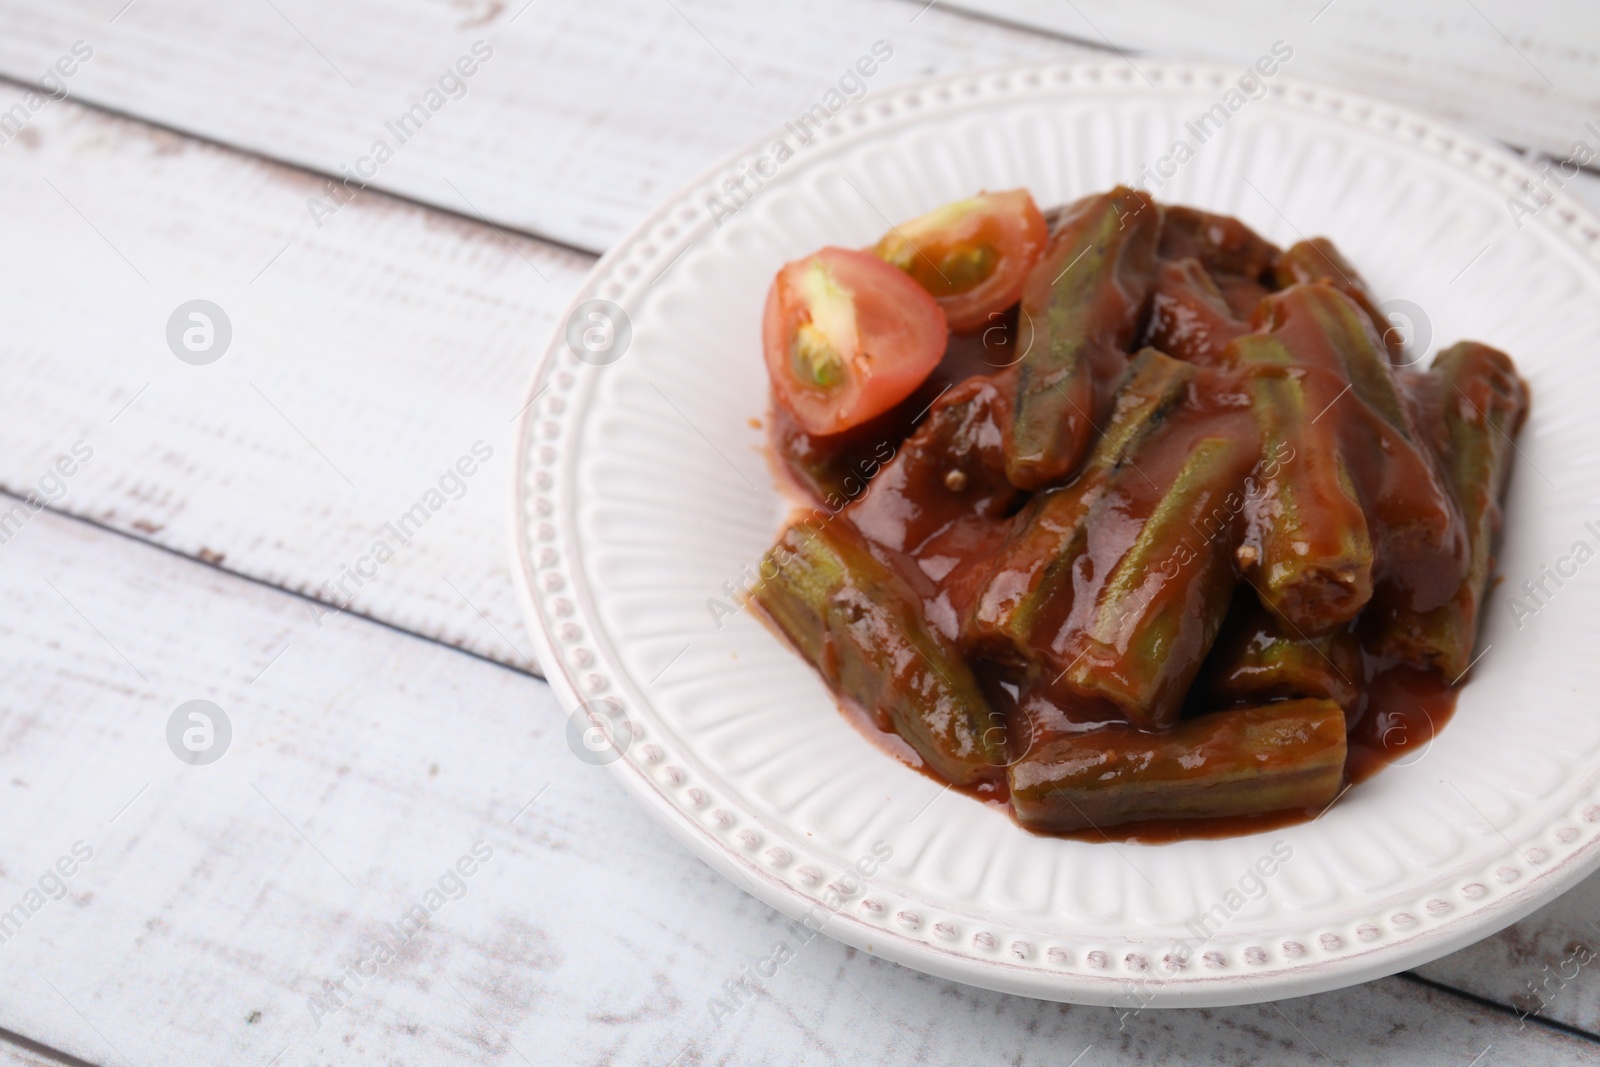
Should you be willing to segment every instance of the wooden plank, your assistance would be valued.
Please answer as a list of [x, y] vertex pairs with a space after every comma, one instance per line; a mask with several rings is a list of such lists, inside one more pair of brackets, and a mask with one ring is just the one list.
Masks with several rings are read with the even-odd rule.
[[[37, 907], [0, 946], [0, 1026], [94, 1063], [304, 1065], [360, 1058], [394, 1065], [469, 1062], [785, 1063], [1000, 1062], [1031, 1064], [1146, 1062], [1182, 1064], [1401, 1062], [1448, 1067], [1503, 1061], [1541, 1067], [1593, 1059], [1595, 1045], [1396, 979], [1274, 1005], [1198, 1011], [1084, 1009], [989, 993], [916, 974], [819, 937], [794, 953], [744, 1006], [714, 1016], [711, 1001], [790, 933], [778, 916], [674, 845], [606, 774], [567, 751], [564, 714], [543, 683], [346, 615], [316, 630], [294, 598], [72, 520], [44, 513], [0, 555], [0, 646], [15, 665], [0, 693], [0, 726], [10, 770], [0, 788], [0, 903], [8, 907], [43, 885]], [[233, 735], [222, 758], [204, 767], [180, 761], [168, 747], [168, 720], [182, 702], [211, 700], [228, 715]], [[435, 911], [387, 963], [374, 948], [414, 903]], [[493, 852], [431, 902], [428, 894], [480, 840]], [[355, 967], [338, 1011], [313, 1012], [307, 1002]], [[74, 850], [93, 853], [57, 885], [44, 877]], [[260, 672], [291, 641], [300, 647]]]
[[[299, 588], [313, 589], [325, 578], [337, 578], [342, 562], [335, 556], [333, 568], [317, 572], [306, 564], [319, 561], [305, 555], [306, 546], [326, 542], [329, 530], [343, 530], [346, 537], [367, 518], [366, 533], [379, 528], [393, 513], [378, 513], [363, 502], [354, 518], [346, 513], [325, 527], [304, 516], [275, 538], [261, 532], [276, 523], [284, 509], [304, 508], [309, 512], [313, 505], [299, 504], [291, 494], [282, 497], [262, 494], [272, 489], [287, 469], [293, 468], [303, 487], [318, 473], [331, 477], [310, 454], [301, 454], [304, 464], [296, 469], [281, 446], [270, 460], [278, 466], [269, 466], [259, 478], [247, 478], [240, 474], [239, 463], [247, 467], [258, 461], [259, 443], [272, 425], [270, 419], [240, 431], [244, 444], [224, 431], [238, 425], [235, 418], [196, 422], [195, 414], [215, 403], [216, 392], [178, 390], [185, 402], [155, 408], [157, 413], [144, 428], [145, 439], [132, 450], [135, 455], [118, 472], [108, 488], [87, 478], [109, 454], [102, 450], [73, 477], [68, 480], [68, 493], [62, 504], [69, 509], [84, 501], [110, 499], [114, 503], [99, 511], [85, 505], [84, 513], [184, 551], [202, 555], [226, 554], [223, 566], [238, 566], [244, 572]], [[25, 359], [13, 365], [13, 389], [37, 389], [26, 395], [6, 415], [5, 456], [31, 458], [39, 462], [18, 464], [18, 470], [7, 470], [5, 484], [20, 489], [37, 482], [51, 462], [71, 443], [53, 436], [57, 427], [72, 425], [68, 413], [83, 411], [85, 403], [107, 400], [107, 385], [118, 388], [114, 401], [129, 395], [135, 383], [113, 382], [106, 373], [105, 352], [132, 352], [129, 329], [114, 326], [103, 330], [99, 318], [104, 309], [98, 306], [61, 304], [61, 294], [86, 279], [103, 279], [119, 262], [116, 251], [86, 230], [63, 242], [71, 224], [80, 225], [84, 220], [71, 207], [85, 208], [79, 196], [72, 196], [70, 204], [63, 201], [59, 217], [49, 226], [10, 229], [6, 236], [17, 241], [16, 247], [29, 248], [37, 257], [7, 276], [7, 293], [19, 294], [15, 307], [23, 312], [14, 322], [29, 325], [25, 343], [12, 351]], [[269, 179], [247, 178], [235, 173], [231, 165], [218, 160], [234, 161], [232, 155], [201, 147], [185, 146], [181, 139], [141, 134], [135, 140], [143, 147], [129, 153], [125, 125], [93, 116], [72, 118], [81, 109], [52, 104], [49, 111], [37, 117], [30, 137], [0, 150], [0, 180], [19, 172], [12, 158], [24, 144], [42, 156], [37, 171], [19, 171], [26, 174], [52, 176], [53, 181], [65, 174], [115, 173], [132, 192], [129, 199], [152, 208], [152, 219], [132, 213], [112, 216], [118, 227], [125, 222], [142, 242], [159, 242], [161, 234], [172, 227], [172, 218], [198, 218], [208, 227], [216, 226], [216, 219], [261, 212], [262, 189], [281, 181], [279, 169], [251, 164], [243, 166], [269, 175]], [[402, 558], [365, 588], [356, 606], [398, 625], [410, 625], [436, 636], [515, 661], [516, 657], [492, 630], [503, 628], [517, 645], [522, 642], [515, 631], [516, 611], [507, 594], [500, 610], [494, 606], [494, 596], [481, 597], [458, 575], [451, 579], [496, 621], [496, 627], [488, 627], [457, 600], [453, 605], [459, 616], [452, 625], [440, 625], [441, 606], [426, 595], [423, 581], [401, 588], [393, 598], [404, 610], [394, 609], [388, 592], [393, 575], [405, 573]], [[269, 318], [274, 307], [303, 307], [308, 300], [314, 306], [324, 288], [339, 284], [345, 275], [339, 264], [353, 256], [360, 262], [362, 275], [381, 269], [413, 250], [423, 266], [441, 261], [456, 265], [451, 252], [427, 241], [435, 229], [424, 214], [370, 196], [339, 215], [339, 225], [363, 217], [363, 211], [378, 210], [393, 212], [413, 220], [404, 232], [386, 245], [381, 238], [372, 238], [363, 226], [361, 242], [376, 241], [377, 250], [363, 260], [363, 249], [334, 245], [326, 249], [326, 259], [318, 271], [312, 272], [307, 283], [287, 296], [279, 295], [265, 305]], [[419, 418], [401, 405], [384, 407], [394, 398], [380, 396], [374, 399], [368, 386], [370, 379], [354, 375], [334, 383], [341, 392], [325, 410], [339, 411], [352, 407], [365, 411], [376, 408], [376, 413], [364, 415], [362, 419], [398, 427], [388, 438], [390, 445], [404, 447], [415, 441], [414, 434], [427, 434], [435, 424], [431, 419]], [[402, 372], [424, 382], [419, 388], [414, 381], [406, 387], [431, 396], [449, 385], [436, 363], [419, 368], [415, 365], [430, 355], [407, 347], [415, 328], [401, 326], [379, 337], [395, 347], [387, 354], [399, 353]], [[1486, 961], [1510, 958], [1491, 955], [1505, 949], [1493, 943], [1481, 947], [1482, 959], [1455, 972], [1437, 972], [1453, 983], [1503, 999], [1516, 991], [1519, 983], [1484, 984], [1484, 977], [1508, 973], [1503, 967], [1498, 973], [1483, 966]], [[471, 523], [463, 522], [474, 533], [488, 530], [494, 537], [463, 550], [458, 545], [438, 555], [459, 558], [478, 557], [499, 566], [502, 555], [497, 539], [504, 522], [498, 514], [476, 515]], [[173, 256], [181, 260], [171, 275], [180, 286], [184, 279], [210, 279], [217, 276], [214, 268], [237, 269], [237, 261], [198, 258], [192, 263], [183, 258], [184, 254], [162, 252], [160, 260]], [[548, 254], [556, 261], [575, 263], [567, 268], [568, 286], [578, 276], [585, 261], [582, 257], [563, 257], [534, 243], [517, 240], [517, 246], [544, 271], [554, 277], [554, 263], [538, 257]], [[1554, 999], [1546, 1014], [1587, 1025], [1592, 1024], [1594, 998], [1570, 1006], [1565, 995]], [[273, 348], [273, 360], [294, 359], [296, 353], [314, 351], [315, 331], [308, 330], [292, 339], [303, 343]], [[261, 240], [263, 233], [276, 236], [289, 231], [222, 229], [215, 231], [228, 239], [221, 242], [229, 255], [240, 243], [240, 235]], [[107, 225], [96, 213], [84, 209], [94, 224], [116, 240], [116, 245], [141, 267], [146, 265], [131, 252], [119, 228]], [[84, 342], [83, 350], [51, 340], [52, 332], [44, 327], [70, 323]], [[21, 196], [22, 202], [35, 203], [52, 193], [48, 186], [38, 184], [11, 187], [8, 191]], [[1558, 919], [1540, 945], [1554, 946], [1573, 927], [1569, 919]], [[139, 168], [154, 161], [167, 165], [166, 155], [181, 157], [188, 162], [138, 178]], [[141, 306], [137, 316], [156, 323], [149, 332], [157, 334], [167, 307]], [[409, 297], [417, 300], [416, 293], [450, 282], [446, 272], [424, 276]], [[146, 482], [153, 458], [167, 460], [171, 477], [155, 483]], [[153, 389], [143, 394], [112, 426], [120, 427], [156, 395]], [[216, 189], [234, 189], [233, 201], [207, 206], [205, 200]], [[331, 457], [346, 443], [343, 437], [317, 442]], [[436, 524], [429, 529], [429, 537], [436, 535], [454, 541], [460, 533]], [[317, 507], [326, 508], [330, 502], [339, 507], [339, 494], [330, 494], [319, 489]], [[491, 575], [483, 578], [483, 589], [504, 589], [503, 578]], [[498, 275], [519, 267], [509, 251], [501, 252], [504, 261]], [[319, 375], [323, 365], [319, 362], [297, 370], [296, 377]], [[173, 208], [172, 189], [184, 190], [186, 202], [181, 211]], [[263, 282], [277, 270], [293, 262], [287, 254], [259, 279]], [[384, 490], [407, 504], [415, 502], [390, 483]], [[460, 505], [467, 508], [473, 501], [487, 501], [486, 497], [475, 497], [476, 482]], [[437, 453], [451, 444], [442, 435], [429, 446]], [[564, 292], [545, 313], [552, 320], [565, 298]], [[479, 235], [492, 245], [501, 240], [498, 235], [479, 229]], [[385, 365], [371, 370], [373, 378], [395, 373]], [[1547, 961], [1536, 952], [1540, 964], [1558, 964], [1565, 956], [1559, 953]], [[176, 449], [185, 451], [183, 465], [169, 462]], [[36, 284], [35, 272], [45, 271], [51, 285]], [[59, 156], [48, 155], [62, 145], [72, 148], [72, 153]], [[503, 325], [490, 336], [515, 331], [516, 327]], [[305, 394], [294, 392], [297, 398], [304, 395], [315, 401], [315, 388], [308, 388]], [[73, 188], [65, 180], [56, 183], [64, 194]], [[520, 374], [505, 374], [515, 390]], [[431, 558], [426, 562], [450, 574], [438, 560]], [[460, 308], [450, 308], [453, 321], [463, 316]], [[551, 323], [535, 324], [534, 333], [542, 333]], [[182, 213], [198, 205], [197, 216], [186, 216]], [[52, 266], [50, 258], [59, 251], [62, 261]], [[276, 428], [281, 434], [293, 429], [278, 422]], [[225, 361], [205, 370], [217, 370], [229, 366]], [[166, 435], [175, 427], [182, 433], [169, 439]], [[23, 220], [11, 219], [1, 225], [15, 226]], [[483, 251], [479, 249], [466, 258], [469, 263]], [[327, 388], [330, 383], [324, 378], [315, 384]], [[364, 447], [360, 439], [351, 442], [356, 449]], [[466, 631], [475, 624], [478, 631], [475, 636]], [[444, 316], [435, 309], [429, 309], [426, 314]], [[1519, 936], [1516, 930], [1528, 925], [1523, 923], [1507, 937]], [[457, 512], [442, 513], [441, 522]], [[157, 350], [159, 361], [170, 357]], [[159, 283], [169, 279], [165, 276], [152, 279]], [[419, 552], [427, 547], [424, 542], [418, 542]], [[168, 303], [174, 303], [181, 297], [175, 294]], [[198, 155], [200, 166], [190, 166]], [[61, 123], [59, 128], [49, 125], [53, 120]], [[36, 315], [30, 314], [39, 307], [45, 310]], [[202, 490], [191, 498], [190, 489]], [[93, 491], [79, 497], [80, 489]], [[185, 373], [202, 370], [184, 367]], [[356, 299], [365, 299], [364, 293], [357, 292]], [[337, 318], [336, 314], [325, 312], [325, 317]], [[344, 425], [337, 419], [332, 420], [336, 427]], [[1569, 1007], [1573, 1014], [1561, 1016]], [[269, 246], [265, 250], [269, 255], [275, 250]], [[408, 274], [416, 269], [415, 265], [406, 269]], [[423, 470], [419, 462], [412, 469]], [[496, 445], [498, 455], [505, 453]], [[33, 536], [25, 531], [20, 537]]]
[[1428, 979], [1515, 1008], [1522, 1026], [1533, 1026], [1537, 1020], [1550, 1020], [1600, 1034], [1600, 879], [1591, 878], [1511, 928], [1417, 971]]
[[1600, 122], [1600, 53], [1592, 46], [1600, 37], [1600, 10], [1590, 4], [1518, 4], [1508, 0], [1430, 0], [1402, 5], [1371, 0], [1306, 0], [1295, 5], [1263, 0], [1143, 0], [1136, 4], [1106, 0], [954, 0], [947, 6], [1135, 53], [1190, 56], [1250, 65], [1280, 39], [1294, 50], [1286, 71], [1405, 103], [1476, 129], [1502, 141], [1564, 158], [1578, 138], [1600, 151], [1600, 133], [1586, 131], [1585, 123]]
[[[984, 23], [903, 0], [795, 0], [751, 6], [716, 0], [608, 0], [553, 8], [520, 0], [464, 0], [456, 3], [380, 0], [220, 4], [199, 0], [140, 0], [111, 21], [127, 0], [0, 0], [0, 73], [33, 83], [80, 39], [95, 55], [64, 82], [71, 94], [163, 124], [332, 174], [366, 156], [378, 138], [392, 142], [396, 154], [372, 178], [374, 186], [601, 252], [642, 213], [721, 155], [777, 128], [818, 102], [879, 39], [889, 42], [894, 56], [866, 81], [866, 92], [957, 68], [1086, 54], [1083, 46]], [[434, 86], [480, 40], [493, 54], [404, 146], [387, 127]]]
[[[719, 156], [804, 111], [878, 38], [892, 42], [897, 54], [868, 82], [868, 92], [909, 79], [965, 67], [1105, 52], [1110, 46], [1248, 64], [1280, 37], [1296, 49], [1291, 71], [1410, 103], [1513, 143], [1563, 155], [1600, 115], [1600, 57], [1584, 44], [1600, 33], [1600, 12], [1577, 5], [1517, 5], [1501, 0], [1466, 5], [1444, 0], [1402, 7], [1361, 0], [1280, 5], [1269, 0], [1060, 4], [1045, 0], [963, 0], [929, 6], [904, 0], [736, 5], [720, 0], [609, 0], [564, 8], [558, 15], [517, 2], [409, 3], [401, 16], [383, 1], [217, 5], [198, 0], [140, 0], [113, 21], [125, 0], [1, 0], [0, 73], [35, 82], [80, 39], [96, 52], [64, 85], [74, 94], [188, 131], [332, 173], [361, 159], [392, 122], [480, 39], [495, 51], [464, 88], [372, 178], [375, 186], [600, 251], [655, 201]], [[972, 20], [953, 7], [1067, 34], [1086, 45]]]
[[[6, 323], [0, 335], [0, 488], [55, 498], [54, 506], [242, 573], [526, 669], [521, 615], [510, 586], [507, 544], [512, 433], [534, 358], [590, 262], [589, 257], [368, 193], [320, 232], [305, 222], [303, 202], [319, 184], [305, 174], [68, 103], [51, 103], [0, 156], [0, 198], [29, 208], [0, 214], [0, 282]], [[217, 303], [232, 324], [231, 345], [214, 364], [183, 363], [169, 346], [168, 321], [179, 306], [198, 297]], [[0, 538], [28, 539], [27, 510], [0, 517]], [[76, 446], [89, 456], [66, 479], [51, 475], [53, 465]], [[381, 541], [394, 553], [390, 562], [361, 562]]]
[[[314, 178], [63, 101], [50, 102], [0, 152], [0, 193], [36, 209], [0, 216], [0, 244], [19, 251], [0, 262], [10, 315], [0, 342], [0, 362], [12, 383], [0, 399], [0, 487], [20, 494], [35, 490], [57, 459], [81, 440], [94, 456], [69, 480], [56, 506], [174, 549], [507, 663], [526, 666], [520, 614], [510, 589], [503, 547], [511, 421], [534, 356], [590, 262], [585, 256], [367, 193], [316, 229], [304, 216], [304, 201], [320, 190]], [[219, 303], [235, 323], [234, 348], [213, 366], [184, 365], [167, 347], [166, 322], [178, 305], [200, 295]], [[405, 544], [388, 532], [481, 440], [493, 458]], [[348, 573], [381, 540], [396, 553], [369, 581]], [[1569, 188], [1594, 196], [1600, 181], [1587, 176]], [[89, 178], [117, 174], [114, 185]]]

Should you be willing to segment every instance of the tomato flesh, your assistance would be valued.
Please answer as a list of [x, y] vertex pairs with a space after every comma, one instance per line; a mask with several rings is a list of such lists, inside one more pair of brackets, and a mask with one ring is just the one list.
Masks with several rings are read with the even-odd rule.
[[1029, 191], [1020, 189], [957, 200], [889, 231], [872, 250], [877, 256], [901, 269], [935, 298], [945, 312], [951, 329], [960, 333], [990, 324], [992, 317], [1017, 303], [1028, 274], [1041, 257], [1048, 240], [1048, 227]]
[[945, 316], [936, 300], [908, 275], [869, 253], [831, 247], [785, 265], [779, 272], [767, 297], [763, 326], [763, 350], [776, 398], [808, 433], [822, 436], [841, 432], [885, 412], [911, 394], [937, 366], [944, 352], [948, 333]]

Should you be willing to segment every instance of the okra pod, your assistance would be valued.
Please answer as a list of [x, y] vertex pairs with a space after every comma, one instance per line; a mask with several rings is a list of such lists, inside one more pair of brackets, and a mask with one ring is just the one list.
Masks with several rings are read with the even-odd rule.
[[1161, 263], [1151, 299], [1151, 310], [1144, 337], [1145, 343], [1179, 359], [1203, 365], [1220, 364], [1227, 345], [1249, 328], [1236, 317], [1211, 277], [1197, 259], [1189, 258]]
[[1404, 605], [1422, 611], [1438, 606], [1455, 593], [1467, 569], [1467, 546], [1457, 507], [1425, 439], [1419, 434], [1410, 403], [1371, 326], [1354, 302], [1336, 288], [1320, 283], [1296, 284], [1266, 299], [1257, 325], [1270, 327], [1270, 334], [1287, 348], [1317, 408], [1309, 414], [1316, 424], [1337, 431], [1349, 473], [1366, 513], [1373, 542], [1372, 582], [1398, 594]]
[[888, 411], [836, 434], [821, 436], [807, 433], [782, 402], [773, 403], [771, 413], [771, 436], [775, 457], [801, 490], [833, 512], [860, 496], [939, 400], [970, 377], [988, 374], [1013, 362], [1010, 345], [1016, 334], [1016, 312], [1013, 308], [980, 334], [951, 334], [941, 363], [914, 392]]
[[1044, 629], [1046, 617], [1063, 618], [1072, 598], [1071, 566], [1085, 546], [1087, 513], [1112, 475], [1130, 458], [1182, 400], [1195, 376], [1194, 367], [1148, 347], [1134, 356], [1122, 386], [1114, 398], [1104, 432], [1073, 484], [1037, 495], [1017, 521], [1015, 533], [995, 561], [967, 630], [969, 639], [998, 659], [1025, 662], [1036, 658], [1033, 648], [1036, 641], [1047, 647], [1055, 634]]
[[921, 601], [905, 580], [872, 554], [846, 519], [839, 519], [815, 532], [794, 525], [786, 529], [761, 566], [761, 581], [752, 599], [824, 678], [834, 692], [887, 719], [938, 776], [957, 785], [969, 785], [993, 776], [1006, 761], [1006, 733], [1003, 716], [989, 708], [967, 663], [926, 621]]
[[1145, 193], [1120, 186], [1109, 193], [1086, 198], [1071, 206], [1022, 293], [1020, 335], [1024, 350], [1012, 372], [1016, 389], [1012, 422], [1006, 436], [1006, 472], [1012, 483], [1022, 489], [1039, 489], [1068, 477], [1084, 459], [1104, 417], [1113, 389], [1121, 377], [1153, 281], [1156, 246], [1161, 225], [1161, 210]]
[[1379, 336], [1359, 306], [1337, 286], [1314, 282], [1294, 285], [1268, 298], [1261, 317], [1271, 324], [1274, 332], [1289, 335], [1288, 325], [1297, 319], [1320, 336], [1305, 337], [1305, 343], [1297, 344], [1298, 335], [1287, 341], [1296, 356], [1311, 366], [1321, 366], [1344, 374], [1354, 396], [1364, 402], [1409, 441], [1415, 436], [1412, 420]]
[[1274, 270], [1276, 284], [1279, 289], [1300, 283], [1323, 282], [1329, 284], [1353, 299], [1374, 327], [1391, 362], [1398, 362], [1403, 358], [1404, 338], [1382, 311], [1364, 279], [1328, 238], [1317, 237], [1294, 244], [1278, 258]]
[[1281, 251], [1236, 219], [1179, 206], [1165, 207], [1159, 253], [1164, 260], [1196, 259], [1209, 276], [1218, 295], [1233, 317], [1247, 319], [1262, 298], [1270, 291], [1274, 267]]
[[1064, 832], [1152, 819], [1215, 818], [1324, 807], [1336, 798], [1342, 782], [1347, 745], [1345, 715], [1332, 700], [1298, 700], [1206, 714], [1156, 734], [1118, 725], [1062, 736], [1025, 756], [1009, 768], [1011, 801], [1017, 820], [1029, 829]]
[[772, 442], [777, 457], [789, 475], [807, 495], [833, 513], [863, 494], [885, 464], [896, 455], [897, 447], [909, 431], [909, 420], [898, 408], [836, 435], [821, 437], [808, 434], [781, 404], [775, 404], [772, 416]]
[[897, 551], [915, 554], [930, 537], [960, 518], [999, 519], [1012, 511], [1021, 492], [1005, 478], [1001, 431], [1009, 415], [1010, 393], [991, 376], [976, 376], [950, 388], [930, 406], [926, 418], [877, 477], [868, 493], [850, 507], [849, 516], [858, 529], [871, 541]]
[[1183, 206], [1167, 206], [1164, 211], [1158, 254], [1167, 259], [1195, 258], [1210, 272], [1261, 281], [1268, 278], [1281, 254], [1280, 250], [1237, 219]]
[[1309, 639], [1290, 628], [1261, 606], [1255, 596], [1245, 590], [1236, 601], [1197, 684], [1200, 691], [1220, 705], [1257, 704], [1275, 700], [1310, 698], [1332, 700], [1348, 711], [1353, 708], [1360, 694], [1363, 672], [1359, 641], [1349, 626]]
[[[1074, 605], [1071, 633], [1049, 666], [1060, 671], [1066, 687], [1079, 697], [1106, 702], [1139, 727], [1158, 729], [1176, 723], [1184, 697], [1223, 623], [1236, 579], [1233, 561], [1241, 487], [1258, 454], [1258, 442], [1237, 435], [1180, 442], [1186, 453], [1179, 469], [1152, 503], [1110, 499], [1144, 494], [1131, 476], [1119, 480], [1118, 492], [1101, 497], [1090, 520], [1088, 555], [1109, 563], [1088, 578], [1082, 602]], [[1118, 552], [1130, 518], [1140, 518], [1130, 544]]]
[[1316, 634], [1344, 624], [1355, 617], [1372, 597], [1374, 553], [1366, 516], [1342, 448], [1339, 418], [1321, 418], [1343, 389], [1338, 378], [1307, 372], [1296, 364], [1294, 353], [1274, 334], [1248, 334], [1237, 339], [1229, 350], [1238, 365], [1251, 369], [1250, 392], [1263, 443], [1258, 483], [1253, 481], [1247, 532], [1238, 553], [1241, 569], [1266, 605], [1297, 630]]
[[1514, 459], [1512, 441], [1526, 417], [1530, 395], [1509, 357], [1494, 348], [1474, 342], [1460, 342], [1436, 356], [1424, 383], [1435, 392], [1433, 408], [1441, 424], [1433, 429], [1441, 443], [1446, 476], [1460, 508], [1469, 548], [1467, 573], [1454, 596], [1443, 605], [1423, 613], [1394, 607], [1381, 611], [1376, 623], [1379, 652], [1417, 665], [1436, 667], [1446, 678], [1457, 682], [1471, 663], [1481, 609], [1494, 565], [1493, 553], [1502, 518], [1500, 499]]

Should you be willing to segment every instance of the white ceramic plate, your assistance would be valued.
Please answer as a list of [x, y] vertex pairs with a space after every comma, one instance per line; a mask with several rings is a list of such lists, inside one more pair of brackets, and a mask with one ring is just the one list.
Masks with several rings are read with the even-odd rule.
[[[582, 702], [601, 699], [627, 719], [613, 770], [667, 828], [713, 865], [789, 916], [809, 915], [833, 937], [920, 970], [997, 990], [1091, 1004], [1220, 1005], [1312, 993], [1388, 974], [1455, 950], [1531, 912], [1600, 864], [1600, 561], [1559, 564], [1578, 540], [1600, 550], [1600, 231], [1593, 216], [1564, 195], [1517, 225], [1507, 204], [1534, 171], [1485, 140], [1385, 103], [1276, 75], [1263, 98], [1225, 97], [1242, 70], [1141, 60], [1149, 85], [1125, 63], [1044, 66], [950, 78], [873, 94], [845, 108], [823, 134], [778, 164], [774, 136], [718, 167], [662, 206], [600, 261], [573, 306], [598, 297], [623, 307], [632, 335], [580, 361], [564, 332], [550, 341], [521, 431], [514, 556], [540, 662], [576, 719], [571, 735], [582, 753]], [[1501, 584], [1487, 607], [1480, 663], [1452, 721], [1430, 748], [1353, 789], [1319, 821], [1259, 835], [1156, 846], [1090, 844], [1029, 835], [997, 811], [940, 787], [882, 754], [845, 722], [816, 674], [743, 611], [730, 594], [766, 551], [788, 508], [763, 457], [767, 388], [758, 330], [765, 291], [777, 267], [824, 244], [867, 245], [895, 222], [983, 188], [1029, 187], [1044, 206], [1159, 172], [1178, 137], [1197, 150], [1154, 195], [1238, 216], [1281, 245], [1315, 233], [1333, 237], [1381, 295], [1423, 308], [1435, 347], [1473, 337], [1509, 350], [1532, 384], [1534, 402], [1510, 490]], [[1514, 617], [1512, 597], [1547, 564], [1575, 572], [1529, 616]], [[1186, 125], [1228, 98], [1241, 104], [1203, 144]], [[724, 182], [750, 172], [742, 193], [733, 201]], [[738, 210], [714, 220], [711, 197]], [[1188, 924], [1209, 913], [1203, 942]]]

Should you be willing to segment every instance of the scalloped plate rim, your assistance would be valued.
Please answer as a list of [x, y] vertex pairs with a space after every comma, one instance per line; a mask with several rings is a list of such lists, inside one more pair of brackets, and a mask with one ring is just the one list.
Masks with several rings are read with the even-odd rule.
[[[1554, 899], [1600, 867], [1600, 837], [1596, 835], [1513, 890], [1413, 934], [1331, 958], [1265, 967], [1256, 972], [1177, 977], [1148, 1007], [1214, 1007], [1257, 1003], [1330, 991], [1380, 978], [1436, 960], [1506, 928]], [[600, 257], [575, 290], [544, 347], [524, 392], [527, 404], [517, 422], [511, 482], [510, 550], [514, 582], [540, 670], [566, 707], [585, 701], [571, 670], [560, 657], [535, 600], [527, 492], [539, 384], [555, 372], [561, 349], [562, 326], [582, 303], [597, 296], [598, 285], [638, 242], [705, 188], [769, 146], [778, 134], [770, 131], [725, 154], [661, 200]], [[979, 957], [945, 948], [867, 921], [842, 908], [834, 912], [823, 932], [843, 943], [922, 972], [995, 991], [1060, 1002], [1100, 1005], [1119, 1003], [1111, 994], [1128, 989], [1129, 976], [1108, 971], [1104, 976], [1053, 970], [1042, 962]], [[617, 759], [609, 769], [671, 835], [720, 874], [793, 920], [815, 906], [816, 900], [719, 840], [707, 827], [687, 819], [658, 783], [627, 759]], [[1402, 115], [1426, 127], [1443, 130], [1531, 180], [1539, 176], [1517, 153], [1455, 123], [1370, 94], [1286, 73], [1272, 81], [1276, 96], [1297, 88]], [[898, 83], [883, 90], [886, 97], [916, 94], [935, 87], [1004, 76], [1015, 80], [1063, 68], [1115, 70], [1115, 62], [1089, 59], [1042, 61], [975, 68]], [[1239, 73], [1234, 66], [1203, 61], [1145, 59], [1143, 67], [1169, 77], [1176, 70], [1231, 78]], [[1600, 229], [1600, 215], [1562, 188], [1544, 208], [1559, 204], [1573, 220]], [[869, 132], [906, 117], [899, 115], [863, 123]], [[842, 127], [836, 115], [825, 131], [838, 136]], [[919, 118], [941, 110], [937, 104], [924, 107]]]

